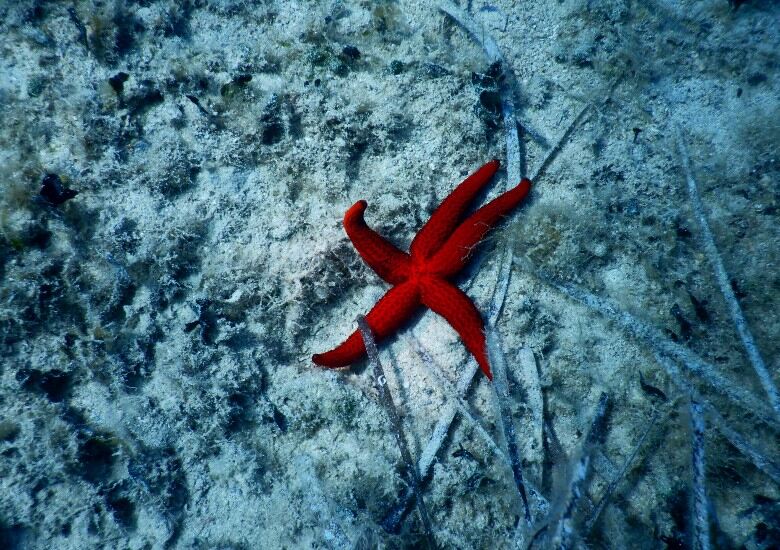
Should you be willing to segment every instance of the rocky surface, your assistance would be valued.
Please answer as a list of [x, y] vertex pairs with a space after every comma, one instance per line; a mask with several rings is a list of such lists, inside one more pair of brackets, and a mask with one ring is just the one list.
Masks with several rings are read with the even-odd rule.
[[[458, 181], [490, 158], [506, 159], [497, 78], [474, 39], [433, 5], [415, 1], [104, 1], [6, 1], [0, 10], [0, 546], [14, 548], [404, 548], [423, 543], [422, 525], [413, 511], [394, 534], [382, 529], [381, 521], [403, 492], [403, 463], [364, 364], [338, 373], [316, 368], [309, 357], [340, 343], [386, 287], [359, 259], [340, 226], [341, 215], [359, 198], [369, 201], [368, 222], [403, 248]], [[515, 96], [528, 170], [532, 174], [584, 106], [591, 106], [521, 209], [485, 242], [461, 286], [483, 308], [496, 282], [501, 246], [509, 242], [516, 258], [499, 328], [507, 360], [512, 411], [527, 477], [552, 504], [552, 515], [534, 518], [552, 532], [602, 392], [612, 403], [591, 458], [585, 495], [571, 519], [575, 541], [601, 548], [675, 548], [690, 544], [693, 538], [690, 398], [657, 362], [647, 344], [549, 285], [550, 279], [576, 282], [705, 358], [729, 383], [767, 401], [744, 353], [702, 245], [674, 136], [681, 127], [712, 231], [745, 316], [776, 385], [780, 382], [780, 232], [777, 181], [780, 174], [780, 6], [771, 2], [574, 1], [478, 3], [460, 5], [499, 46], [516, 78]], [[446, 548], [510, 548], [528, 543], [535, 529], [515, 528], [521, 511], [511, 471], [494, 447], [503, 445], [493, 388], [479, 375], [467, 398], [476, 423], [461, 417], [438, 455], [424, 492], [437, 542]], [[712, 546], [758, 548], [780, 545], [779, 485], [706, 420], [707, 488]], [[428, 311], [381, 350], [413, 453], [420, 453], [449, 398], [417, 350], [427, 352], [453, 384], [470, 359], [449, 324]], [[776, 427], [755, 420], [755, 411], [695, 380], [700, 397], [776, 464], [780, 452]], [[542, 398], [536, 401], [517, 364], [523, 346], [534, 352]], [[636, 447], [651, 421], [655, 422], [597, 519], [589, 523], [595, 507]], [[538, 412], [546, 418], [544, 445], [530, 420]], [[491, 198], [507, 185], [503, 172], [487, 194]]]

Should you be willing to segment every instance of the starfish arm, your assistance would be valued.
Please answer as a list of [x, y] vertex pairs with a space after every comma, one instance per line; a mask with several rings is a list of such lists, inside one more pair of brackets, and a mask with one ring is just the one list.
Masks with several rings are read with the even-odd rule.
[[[393, 287], [382, 297], [366, 316], [366, 320], [378, 342], [395, 332], [413, 313], [420, 303], [419, 289], [417, 284], [413, 282], [406, 282]], [[313, 355], [312, 359], [315, 364], [325, 367], [334, 368], [348, 366], [364, 356], [365, 348], [361, 333], [357, 329], [341, 344], [328, 352]]]
[[428, 258], [445, 242], [455, 229], [463, 214], [475, 196], [492, 178], [499, 166], [499, 160], [492, 160], [484, 165], [458, 185], [435, 210], [429, 219], [414, 238], [410, 246], [410, 252], [413, 257]]
[[459, 226], [436, 254], [430, 259], [429, 264], [432, 273], [442, 277], [452, 276], [464, 267], [472, 250], [482, 239], [487, 232], [505, 215], [517, 206], [527, 195], [530, 190], [531, 182], [524, 178], [516, 187], [498, 197], [473, 213]]
[[410, 259], [409, 255], [400, 250], [371, 228], [365, 223], [364, 214], [367, 205], [366, 201], [362, 200], [354, 204], [345, 214], [343, 222], [346, 232], [359, 254], [364, 260], [382, 279], [391, 284], [397, 284], [405, 280], [409, 273]]
[[475, 357], [480, 368], [490, 381], [493, 375], [490, 370], [486, 346], [483, 321], [479, 312], [469, 297], [460, 289], [443, 279], [428, 276], [421, 284], [421, 298], [424, 305], [443, 317], [455, 330], [460, 336], [469, 352]]

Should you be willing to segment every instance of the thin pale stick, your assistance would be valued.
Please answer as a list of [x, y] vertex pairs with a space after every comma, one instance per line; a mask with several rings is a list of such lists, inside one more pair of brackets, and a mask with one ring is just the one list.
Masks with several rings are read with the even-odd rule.
[[402, 422], [386, 382], [386, 377], [378, 353], [371, 329], [364, 316], [358, 316], [357, 321], [366, 349], [369, 360], [373, 367], [374, 382], [377, 388], [381, 402], [390, 418], [396, 441], [409, 474], [409, 484], [415, 496], [417, 506], [427, 538], [432, 547], [435, 547], [435, 542], [430, 521], [421, 491], [420, 480], [416, 466], [412, 458], [404, 435]]
[[707, 256], [715, 274], [719, 289], [724, 298], [738, 334], [746, 351], [751, 364], [761, 383], [768, 397], [770, 404], [776, 415], [780, 418], [780, 395], [757, 347], [738, 301], [731, 286], [730, 278], [726, 270], [717, 247], [706, 217], [696, 181], [693, 175], [686, 146], [678, 127], [676, 133], [678, 148], [686, 178], [691, 205], [701, 233], [701, 239]]

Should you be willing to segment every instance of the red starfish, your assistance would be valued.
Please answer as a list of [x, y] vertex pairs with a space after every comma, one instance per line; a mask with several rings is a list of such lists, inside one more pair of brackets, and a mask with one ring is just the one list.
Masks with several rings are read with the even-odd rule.
[[[449, 280], [464, 267], [473, 249], [499, 220], [519, 204], [529, 192], [531, 182], [524, 178], [519, 185], [480, 208], [459, 225], [459, 221], [476, 194], [488, 183], [499, 167], [498, 160], [492, 160], [462, 182], [437, 208], [412, 241], [408, 255], [366, 225], [363, 215], [367, 205], [365, 200], [358, 201], [344, 215], [344, 224], [347, 234], [364, 261], [384, 280], [393, 286], [368, 313], [366, 319], [378, 342], [393, 333], [412, 315], [421, 303], [444, 317], [460, 336], [486, 376], [492, 380], [487, 354], [483, 322], [479, 312], [469, 297]], [[366, 351], [361, 334], [356, 330], [348, 339], [331, 351], [313, 355], [312, 360], [318, 365], [332, 368], [348, 366], [365, 355]]]

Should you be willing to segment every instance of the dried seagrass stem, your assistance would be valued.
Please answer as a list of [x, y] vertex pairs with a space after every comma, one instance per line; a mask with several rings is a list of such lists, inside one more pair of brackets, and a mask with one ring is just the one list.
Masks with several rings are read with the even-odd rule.
[[504, 59], [496, 43], [491, 36], [478, 27], [469, 14], [464, 11], [449, 1], [442, 1], [438, 3], [439, 9], [447, 14], [468, 32], [472, 37], [483, 49], [488, 60], [491, 64], [497, 62], [504, 64]]
[[768, 371], [756, 345], [738, 301], [731, 286], [730, 280], [717, 247], [706, 217], [696, 181], [693, 175], [686, 146], [678, 127], [676, 133], [678, 148], [687, 182], [688, 191], [693, 211], [701, 233], [701, 239], [707, 256], [715, 274], [719, 289], [726, 302], [728, 309], [751, 364], [759, 379], [768, 397], [770, 404], [776, 415], [780, 418], [780, 396], [771, 375]]
[[[418, 467], [421, 479], [427, 479], [436, 456], [448, 434], [453, 421], [458, 412], [464, 413], [463, 405], [455, 400], [449, 400], [419, 458]], [[409, 489], [400, 499], [383, 521], [383, 528], [389, 532], [396, 532], [414, 497], [413, 492]], [[467, 364], [455, 388], [450, 388], [450, 392], [463, 399], [477, 371], [477, 364], [472, 358]], [[538, 489], [526, 481], [526, 487], [535, 507], [542, 515], [549, 509], [549, 504]], [[505, 463], [511, 467], [511, 460], [505, 451], [497, 447], [492, 439], [483, 429], [474, 417], [476, 430], [489, 439], [488, 444]]]
[[550, 151], [542, 163], [533, 175], [532, 181], [536, 182], [541, 176], [545, 174], [554, 159], [560, 152], [563, 146], [570, 138], [574, 131], [582, 122], [584, 120], [590, 109], [590, 104], [585, 104], [576, 117], [572, 121], [556, 144]]
[[[440, 417], [419, 459], [419, 470], [422, 478], [427, 477], [435, 457], [442, 445], [457, 412], [456, 404], [450, 403]], [[458, 381], [456, 388], [459, 395], [465, 395], [478, 368], [477, 361], [470, 359], [462, 372], [461, 376]]]
[[516, 86], [516, 78], [506, 62], [496, 43], [491, 36], [478, 26], [467, 13], [448, 1], [441, 1], [438, 6], [441, 11], [445, 13], [466, 30], [469, 34], [482, 48], [490, 64], [499, 63], [504, 77], [499, 88], [499, 93], [501, 100], [502, 116], [504, 123], [507, 157], [506, 167], [507, 171], [507, 189], [517, 183], [524, 177], [523, 168], [524, 164], [521, 153], [513, 95], [513, 91]]
[[674, 384], [683, 392], [693, 397], [697, 402], [701, 403], [711, 424], [739, 451], [757, 467], [780, 485], [780, 466], [767, 457], [767, 453], [763, 453], [751, 444], [738, 432], [732, 428], [728, 424], [713, 406], [705, 401], [690, 383], [685, 379], [675, 363], [654, 349], [652, 352], [657, 362], [667, 373]]
[[517, 448], [515, 429], [509, 404], [508, 386], [505, 359], [498, 333], [493, 326], [487, 326], [486, 331], [488, 354], [494, 375], [493, 383], [504, 434], [506, 442], [515, 484], [522, 501], [524, 517], [529, 526], [532, 520], [526, 489], [523, 476], [522, 461]]
[[513, 257], [514, 239], [510, 236], [503, 244], [503, 249], [500, 263], [497, 269], [496, 279], [486, 317], [488, 326], [495, 326], [503, 308], [511, 276], [511, 270], [513, 263]]
[[459, 413], [470, 422], [473, 429], [480, 435], [491, 450], [503, 461], [508, 462], [508, 458], [506, 454], [487, 431], [480, 421], [472, 411], [470, 405], [451, 383], [447, 379], [441, 369], [433, 358], [417, 339], [413, 339], [411, 344], [426, 369], [433, 375], [445, 394], [450, 403], [454, 403]]
[[747, 441], [744, 436], [729, 426], [725, 420], [712, 405], [705, 405], [705, 411], [710, 422], [730, 443], [756, 466], [760, 470], [770, 477], [774, 482], [780, 485], [780, 464], [769, 458], [770, 454], [762, 451]]
[[638, 453], [648, 436], [655, 427], [659, 417], [659, 412], [656, 411], [628, 457], [625, 461], [620, 471], [612, 479], [585, 523], [584, 535], [587, 535], [592, 529], [599, 517], [601, 513], [608, 503], [618, 485], [627, 474]]
[[704, 446], [705, 424], [703, 413], [703, 406], [693, 400], [690, 404], [690, 411], [692, 427], [692, 460], [693, 474], [692, 478], [693, 490], [693, 507], [694, 525], [693, 546], [695, 550], [710, 550], [708, 503], [706, 493], [705, 450]]
[[[425, 479], [429, 476], [433, 463], [447, 436], [458, 411], [458, 405], [450, 400], [446, 405], [418, 459], [418, 469], [421, 479]], [[395, 532], [409, 507], [411, 500], [414, 496], [411, 491], [407, 491], [393, 508], [383, 522], [383, 528], [389, 532]], [[455, 389], [457, 395], [465, 396], [478, 369], [476, 362], [472, 357], [467, 363], [458, 381]]]
[[591, 457], [597, 443], [604, 435], [604, 422], [609, 403], [609, 395], [602, 392], [596, 410], [579, 459], [575, 464], [574, 470], [569, 487], [568, 497], [555, 530], [555, 538], [558, 544], [558, 548], [573, 548], [575, 535], [573, 518], [576, 507], [584, 492], [586, 481], [588, 477]]
[[664, 338], [659, 331], [642, 323], [637, 319], [624, 312], [619, 312], [615, 305], [571, 284], [566, 285], [556, 282], [550, 277], [538, 271], [535, 275], [542, 281], [558, 289], [565, 294], [617, 323], [634, 336], [645, 341], [655, 357], [658, 364], [662, 366], [676, 386], [705, 404], [705, 410], [720, 433], [751, 462], [776, 482], [780, 484], [780, 466], [751, 444], [738, 432], [730, 427], [713, 406], [700, 399], [694, 387], [685, 377], [672, 359], [685, 366], [688, 372], [696, 375], [706, 382], [715, 390], [729, 398], [733, 403], [762, 421], [768, 426], [777, 430], [778, 425], [773, 416], [766, 411], [766, 407], [749, 392], [733, 384], [718, 374], [715, 368], [689, 350]]
[[430, 521], [420, 488], [420, 479], [415, 463], [412, 458], [403, 431], [402, 422], [387, 386], [386, 379], [371, 330], [364, 316], [358, 316], [357, 321], [373, 371], [374, 382], [377, 388], [381, 402], [390, 418], [396, 440], [408, 473], [408, 481], [414, 494], [417, 506], [429, 544], [435, 549], [435, 542]]
[[[516, 360], [515, 379], [522, 380], [524, 389], [526, 393], [526, 404], [530, 410], [529, 415], [529, 444], [531, 448], [527, 451], [531, 456], [526, 455], [531, 463], [541, 465], [544, 459], [544, 401], [539, 373], [533, 351], [527, 347], [523, 347], [518, 352]], [[541, 479], [541, 472], [532, 469], [532, 479]]]
[[734, 404], [739, 406], [774, 429], [780, 428], [772, 412], [750, 392], [719, 374], [717, 369], [689, 349], [666, 338], [660, 331], [644, 323], [627, 313], [619, 310], [615, 304], [608, 300], [597, 296], [581, 288], [569, 283], [562, 283], [541, 271], [537, 271], [536, 276], [542, 281], [556, 288], [564, 294], [615, 322], [628, 332], [647, 343], [652, 350], [681, 363], [689, 371], [708, 383], [715, 390], [729, 398]]

